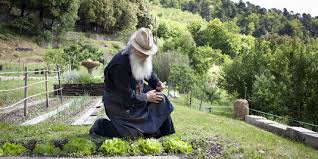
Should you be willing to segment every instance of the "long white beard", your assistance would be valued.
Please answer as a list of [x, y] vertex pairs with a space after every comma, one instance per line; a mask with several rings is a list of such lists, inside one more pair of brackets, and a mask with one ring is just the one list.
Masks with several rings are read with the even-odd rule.
[[152, 64], [152, 57], [150, 56], [143, 61], [142, 61], [132, 53], [129, 56], [131, 68], [132, 74], [136, 80], [140, 80], [149, 79], [151, 75], [153, 67]]

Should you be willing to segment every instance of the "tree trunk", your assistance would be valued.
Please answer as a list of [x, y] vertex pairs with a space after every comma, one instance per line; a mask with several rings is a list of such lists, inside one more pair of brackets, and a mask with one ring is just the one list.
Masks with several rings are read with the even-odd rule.
[[44, 12], [44, 8], [42, 7], [40, 7], [39, 18], [41, 23], [43, 20]]
[[21, 12], [20, 17], [23, 17], [24, 15], [26, 5], [23, 3], [21, 7]]

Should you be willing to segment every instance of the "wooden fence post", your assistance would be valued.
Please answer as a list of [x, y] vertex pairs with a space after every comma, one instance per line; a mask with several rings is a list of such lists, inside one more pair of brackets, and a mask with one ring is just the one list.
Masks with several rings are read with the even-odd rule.
[[49, 99], [48, 84], [48, 69], [46, 66], [45, 75], [45, 83], [46, 97], [46, 108], [50, 107], [49, 106]]
[[[28, 81], [28, 68], [26, 67], [24, 67], [24, 72], [25, 70], [24, 76], [25, 74], [24, 80], [25, 82], [24, 87], [25, 85], [24, 92], [24, 98], [27, 98], [28, 94], [28, 89], [27, 85]], [[27, 114], [27, 99], [25, 99], [24, 102], [24, 115], [26, 118]]]
[[63, 96], [61, 86], [61, 82], [60, 73], [61, 71], [59, 65], [56, 65], [57, 72], [58, 78], [59, 87], [60, 91], [59, 89], [60, 93], [60, 99], [63, 104]]

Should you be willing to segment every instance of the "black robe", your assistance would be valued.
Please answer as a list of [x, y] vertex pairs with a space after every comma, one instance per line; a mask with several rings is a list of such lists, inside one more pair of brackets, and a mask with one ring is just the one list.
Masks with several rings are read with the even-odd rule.
[[148, 86], [144, 84], [143, 91], [140, 95], [136, 93], [136, 84], [141, 82], [143, 85], [143, 81], [136, 81], [132, 74], [130, 65], [129, 54], [117, 53], [104, 70], [105, 82], [105, 91], [103, 99], [106, 113], [118, 133], [119, 137], [136, 137], [157, 134], [156, 137], [175, 133], [170, 114], [173, 110], [173, 106], [165, 95], [164, 99], [158, 104], [147, 102], [146, 92], [152, 89], [155, 89], [159, 80], [155, 73], [151, 73], [151, 78], [147, 80]]

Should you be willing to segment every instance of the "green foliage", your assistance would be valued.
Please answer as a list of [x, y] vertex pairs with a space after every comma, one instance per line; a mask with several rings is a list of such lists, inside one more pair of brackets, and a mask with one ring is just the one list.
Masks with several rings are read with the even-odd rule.
[[[55, 65], [59, 65], [64, 71], [66, 69], [68, 64], [70, 64], [72, 69], [76, 68], [79, 69], [80, 65], [81, 62], [88, 59], [92, 59], [96, 61], [102, 58], [103, 52], [96, 47], [92, 45], [88, 44], [75, 44], [65, 48], [60, 48], [56, 49], [50, 48], [47, 49], [43, 58], [46, 63], [48, 64], [49, 68], [55, 68]], [[69, 81], [71, 81], [75, 80], [75, 75], [73, 74], [72, 73]], [[76, 81], [80, 78], [79, 75], [76, 79]], [[74, 75], [74, 78], [72, 78], [72, 75]], [[92, 77], [90, 80], [94, 80]], [[85, 78], [87, 77], [82, 77]]]
[[151, 13], [157, 16], [160, 20], [163, 19], [164, 19], [177, 22], [186, 25], [193, 22], [194, 21], [198, 23], [206, 23], [206, 22], [200, 15], [185, 11], [180, 9], [170, 8], [165, 8], [158, 6], [151, 6]]
[[64, 145], [63, 149], [64, 153], [65, 153], [70, 156], [80, 157], [87, 156], [91, 155], [95, 151], [95, 147], [96, 147], [94, 143], [88, 139], [82, 138], [72, 138], [68, 143]]
[[[128, 153], [130, 149], [129, 144], [129, 143], [125, 141], [118, 138], [115, 138], [111, 139], [106, 139], [103, 143], [99, 149], [103, 154], [112, 156], [117, 155], [124, 155]], [[133, 151], [137, 153], [137, 151], [135, 150]]]
[[27, 152], [27, 150], [24, 146], [20, 144], [10, 143], [6, 142], [2, 147], [3, 152], [3, 156], [19, 156], [26, 152]]
[[36, 34], [38, 31], [35, 26], [34, 23], [33, 23], [31, 18], [24, 17], [21, 17], [17, 18], [10, 22], [9, 25], [10, 28], [13, 29], [21, 34], [24, 33], [22, 34], [27, 34], [32, 35]]
[[53, 145], [52, 143], [41, 143], [43, 144], [38, 144], [36, 145], [34, 151], [33, 149], [33, 153], [39, 156], [56, 156], [60, 154], [61, 154], [61, 150]]
[[80, 74], [78, 81], [79, 82], [73, 81], [73, 82], [81, 84], [96, 83], [101, 83], [103, 82], [101, 78], [100, 79], [92, 77], [90, 74]]
[[159, 25], [157, 31], [155, 31], [156, 35], [161, 38], [161, 37], [167, 39], [167, 38], [171, 38], [178, 37], [187, 32], [187, 29], [185, 25], [181, 23], [169, 20], [163, 19], [161, 19], [159, 23]]
[[171, 72], [171, 68], [172, 66], [177, 64], [182, 65], [182, 64], [189, 65], [189, 61], [188, 56], [177, 52], [173, 52], [169, 51], [170, 52], [163, 52], [156, 55], [153, 61], [154, 69], [158, 76], [162, 81], [168, 81], [168, 80], [170, 77]]
[[173, 153], [177, 153], [175, 154], [179, 153], [188, 154], [192, 152], [192, 146], [188, 143], [183, 141], [179, 138], [167, 138], [165, 141], [164, 139], [163, 146], [166, 152]]
[[179, 52], [183, 54], [188, 55], [192, 53], [194, 51], [195, 47], [195, 42], [192, 36], [189, 32], [184, 32], [179, 36], [175, 37], [171, 37], [165, 40], [162, 47], [162, 51], [166, 52], [169, 51], [174, 51]]
[[64, 53], [63, 58], [70, 64], [72, 69], [78, 69], [80, 65], [80, 61], [81, 62], [85, 60], [90, 59], [94, 61], [98, 60], [103, 56], [103, 52], [96, 47], [90, 44], [86, 44], [78, 43], [80, 44], [75, 44], [68, 47], [64, 49]]
[[62, 68], [63, 69], [67, 68], [66, 67], [67, 62], [65, 58], [64, 50], [61, 48], [56, 49], [50, 48], [48, 48], [45, 53], [43, 58], [46, 63], [47, 61], [48, 66], [51, 68], [55, 68], [55, 65], [59, 64]]
[[[223, 85], [225, 89], [232, 93], [238, 93], [240, 98], [244, 97], [245, 86], [247, 90], [247, 97], [250, 101], [250, 106], [255, 109], [283, 116], [287, 116], [291, 118], [312, 123], [316, 123], [317, 109], [313, 106], [316, 101], [312, 101], [312, 99], [317, 97], [317, 95], [311, 92], [318, 90], [314, 86], [316, 82], [317, 72], [317, 58], [316, 42], [312, 41], [305, 43], [296, 38], [274, 36], [270, 36], [265, 40], [259, 40], [256, 45], [254, 51], [242, 55], [234, 59], [233, 63], [229, 64], [224, 67], [224, 81]], [[290, 122], [289, 124], [295, 125], [299, 125], [299, 123]]]
[[192, 88], [194, 88], [197, 81], [194, 70], [189, 67], [191, 66], [187, 65], [173, 65], [171, 69], [171, 71], [169, 79], [177, 89], [179, 91], [183, 93], [187, 93], [191, 91]]
[[82, 1], [80, 6], [79, 13], [80, 17], [86, 22], [84, 23], [89, 23], [94, 24], [102, 28], [105, 32], [112, 33], [116, 31], [119, 31], [127, 29], [134, 29], [138, 22], [136, 10], [137, 10], [137, 6], [134, 4], [126, 0], [85, 0], [83, 1]]
[[139, 148], [139, 144], [136, 142], [135, 142], [130, 145], [129, 154], [132, 155], [137, 156], [135, 155], [140, 155], [141, 153], [141, 149]]
[[145, 154], [156, 155], [158, 155], [162, 153], [163, 149], [162, 145], [158, 140], [154, 139], [139, 139], [136, 144], [138, 145], [140, 151]]
[[0, 147], [0, 157], [3, 156], [3, 151]]

